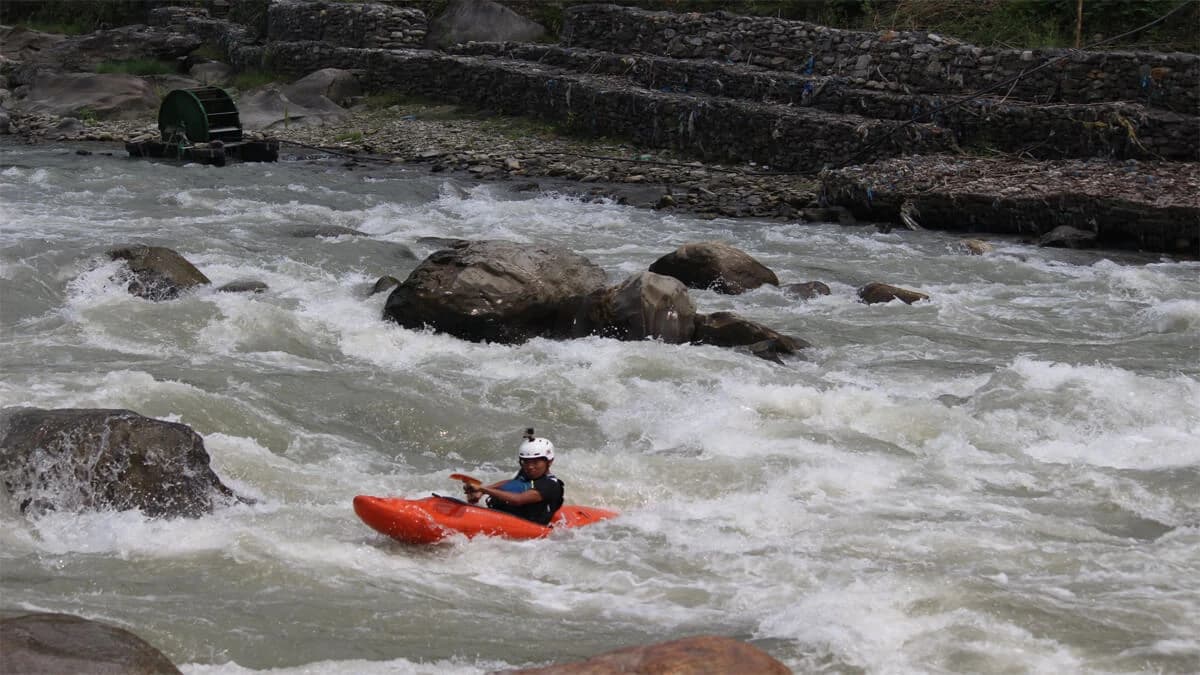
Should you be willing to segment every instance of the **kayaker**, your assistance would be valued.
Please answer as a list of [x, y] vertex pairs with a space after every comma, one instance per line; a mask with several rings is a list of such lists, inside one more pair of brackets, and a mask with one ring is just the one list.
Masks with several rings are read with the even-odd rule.
[[534, 429], [526, 429], [524, 438], [518, 449], [519, 471], [512, 480], [498, 482], [488, 486], [464, 484], [464, 490], [470, 503], [476, 504], [484, 494], [488, 496], [487, 504], [489, 508], [503, 511], [546, 526], [563, 503], [564, 495], [564, 483], [549, 472], [554, 459], [554, 446], [549, 439], [534, 436]]

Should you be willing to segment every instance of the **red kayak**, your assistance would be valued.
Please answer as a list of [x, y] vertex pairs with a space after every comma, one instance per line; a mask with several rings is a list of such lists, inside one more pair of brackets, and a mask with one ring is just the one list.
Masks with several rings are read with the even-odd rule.
[[404, 543], [425, 544], [438, 542], [458, 533], [470, 538], [481, 535], [498, 536], [513, 539], [533, 539], [547, 536], [556, 528], [570, 528], [591, 524], [618, 516], [616, 512], [593, 507], [564, 505], [556, 512], [549, 527], [510, 514], [487, 508], [474, 506], [453, 498], [436, 496], [413, 500], [359, 495], [354, 498], [354, 510], [363, 522], [377, 531]]

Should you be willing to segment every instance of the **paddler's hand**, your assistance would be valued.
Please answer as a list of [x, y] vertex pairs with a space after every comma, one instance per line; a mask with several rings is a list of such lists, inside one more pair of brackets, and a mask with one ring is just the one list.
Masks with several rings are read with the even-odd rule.
[[464, 482], [463, 489], [469, 503], [473, 504], [478, 502], [483, 494], [483, 492], [477, 487]]

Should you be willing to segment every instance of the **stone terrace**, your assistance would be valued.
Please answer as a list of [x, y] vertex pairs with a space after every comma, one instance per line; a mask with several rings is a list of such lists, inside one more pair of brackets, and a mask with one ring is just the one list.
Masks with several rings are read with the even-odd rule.
[[[321, 36], [321, 41], [289, 39], [256, 44], [211, 22], [175, 12], [166, 23], [192, 23], [191, 31], [215, 31], [235, 68], [264, 67], [298, 76], [326, 66], [355, 70], [369, 90], [392, 91], [552, 121], [589, 133], [624, 137], [645, 147], [670, 149], [709, 161], [749, 163], [779, 171], [817, 174], [836, 189], [824, 189], [825, 197], [865, 217], [898, 221], [907, 192], [873, 204], [867, 202], [887, 180], [890, 158], [964, 152], [1009, 155], [985, 161], [1023, 163], [1054, 159], [1133, 160], [1168, 171], [1194, 173], [1200, 152], [1200, 57], [1186, 54], [984, 49], [927, 33], [869, 33], [836, 30], [801, 22], [738, 15], [652, 12], [609, 5], [577, 6], [566, 11], [562, 46], [470, 43], [446, 53], [412, 48], [377, 48], [380, 40], [361, 33], [362, 21], [343, 20], [310, 27], [320, 16], [311, 3], [281, 2], [272, 7], [273, 33], [280, 37]], [[1161, 194], [1122, 206], [1148, 215], [1132, 219], [1154, 230], [1145, 237], [1105, 235], [1108, 219], [1092, 217], [1088, 209], [1105, 209], [1101, 200], [1082, 198], [1071, 220], [1093, 228], [1101, 242], [1194, 253], [1200, 244], [1200, 212], [1186, 195]], [[992, 231], [1013, 232], [1012, 219], [1029, 221], [1017, 230], [1040, 234], [1054, 225], [1043, 203], [1009, 211]], [[958, 222], [952, 209], [931, 208], [923, 226], [989, 231], [989, 215], [976, 212]], [[342, 5], [374, 17], [374, 25], [412, 25], [412, 14], [380, 16], [393, 10], [384, 5]], [[1073, 172], [1058, 172], [1050, 189], [1071, 195]], [[388, 38], [415, 43], [420, 29], [388, 29]], [[910, 185], [914, 195], [946, 188], [944, 174], [938, 184]], [[961, 204], [1009, 199], [1003, 194], [979, 193]], [[968, 172], [971, 158], [959, 156], [947, 164]], [[1037, 169], [1007, 172], [1011, 175], [1037, 175]]]

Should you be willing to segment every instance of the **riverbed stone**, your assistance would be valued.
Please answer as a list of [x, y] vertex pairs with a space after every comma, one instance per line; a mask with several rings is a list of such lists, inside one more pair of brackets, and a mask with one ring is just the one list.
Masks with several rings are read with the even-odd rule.
[[867, 304], [885, 303], [898, 299], [907, 304], [929, 299], [928, 295], [917, 291], [879, 282], [871, 282], [859, 288], [858, 293], [861, 300]]
[[735, 295], [768, 284], [777, 286], [779, 282], [775, 273], [748, 254], [726, 243], [717, 241], [687, 243], [670, 253], [663, 256], [650, 265], [649, 271], [677, 278], [690, 288], [711, 289], [720, 293]]
[[693, 337], [694, 343], [728, 347], [736, 347], [755, 346], [754, 352], [758, 355], [791, 354], [811, 346], [806, 340], [786, 335], [732, 312], [721, 311], [708, 314], [696, 314], [695, 319], [695, 331]]
[[534, 337], [569, 337], [577, 310], [583, 298], [603, 286], [606, 278], [604, 271], [584, 257], [562, 247], [527, 244], [499, 240], [468, 241], [433, 252], [390, 294], [384, 308], [384, 318], [414, 329], [429, 327], [467, 340], [507, 343], [519, 343]]
[[154, 419], [123, 409], [66, 409], [8, 408], [0, 411], [0, 480], [18, 508], [27, 512], [137, 509], [152, 517], [196, 517], [212, 512], [215, 505], [235, 503], [237, 496], [213, 473], [203, 439], [187, 425]]
[[175, 299], [183, 292], [197, 286], [211, 284], [210, 280], [191, 263], [172, 249], [154, 246], [135, 245], [113, 249], [108, 252], [110, 259], [126, 261], [129, 274], [127, 289], [134, 295], [155, 301]]
[[804, 300], [811, 299], [818, 296], [830, 295], [831, 291], [829, 287], [824, 283], [816, 280], [804, 282], [794, 283], [783, 285], [781, 288], [786, 295]]
[[157, 648], [128, 630], [105, 623], [67, 614], [53, 613], [34, 613], [0, 620], [0, 672], [28, 674], [61, 674], [180, 675], [181, 671]]
[[534, 668], [500, 671], [508, 675], [620, 675], [624, 674], [693, 675], [715, 675], [729, 673], [761, 675], [787, 675], [791, 672], [785, 665], [757, 647], [734, 639], [720, 636], [697, 636], [652, 645], [630, 647], [601, 654], [585, 661]]

